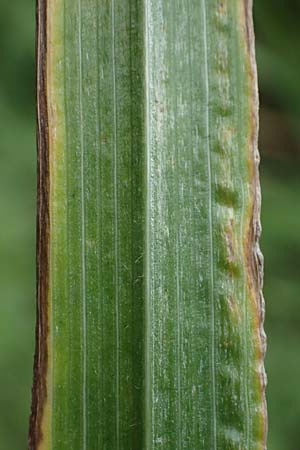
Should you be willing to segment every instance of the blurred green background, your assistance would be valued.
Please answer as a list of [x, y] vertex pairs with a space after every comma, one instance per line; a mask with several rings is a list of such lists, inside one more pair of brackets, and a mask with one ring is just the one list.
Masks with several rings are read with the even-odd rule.
[[[300, 0], [255, 0], [255, 18], [261, 106], [260, 148], [262, 157], [261, 170], [263, 201], [262, 217], [263, 233], [261, 244], [265, 257], [265, 293], [267, 313], [265, 326], [268, 337], [268, 349], [266, 364], [268, 374], [269, 450], [299, 450], [300, 422], [300, 299], [300, 264], [300, 80]], [[0, 305], [0, 450], [25, 450], [30, 402], [34, 340], [35, 309], [35, 202], [36, 174], [34, 75], [34, 36], [35, 16], [33, 0], [18, 0], [14, 2], [0, 2], [0, 51], [2, 63], [0, 79], [0, 121], [1, 125], [0, 156], [0, 201], [1, 207], [0, 260], [1, 264], [0, 279], [1, 300]]]

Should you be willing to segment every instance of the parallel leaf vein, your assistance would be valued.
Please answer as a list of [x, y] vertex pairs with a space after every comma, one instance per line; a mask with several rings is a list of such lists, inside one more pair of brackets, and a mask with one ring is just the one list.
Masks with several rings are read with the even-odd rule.
[[119, 253], [118, 207], [118, 169], [117, 134], [117, 102], [116, 79], [116, 67], [115, 44], [115, 0], [112, 0], [111, 5], [111, 19], [112, 41], [112, 71], [113, 93], [113, 146], [114, 168], [113, 178], [114, 182], [114, 224], [115, 268], [115, 299], [116, 333], [116, 413], [116, 442], [117, 450], [119, 450], [120, 444], [120, 428], [119, 424], [120, 414], [120, 388], [119, 345], [120, 345], [119, 315]]
[[145, 234], [145, 324], [145, 412], [145, 448], [152, 448], [153, 424], [152, 417], [153, 413], [152, 394], [152, 365], [150, 360], [151, 344], [151, 289], [151, 255], [150, 251], [151, 241], [151, 233], [150, 229], [151, 225], [151, 155], [151, 125], [150, 120], [151, 116], [150, 99], [150, 78], [149, 55], [150, 51], [149, 44], [150, 35], [149, 26], [149, 0], [144, 0], [144, 34], [145, 48], [144, 52], [145, 80], [145, 169]]
[[[96, 218], [97, 262], [97, 286], [98, 296], [97, 301], [98, 303], [97, 308], [99, 325], [101, 329], [99, 337], [101, 353], [103, 350], [104, 337], [103, 308], [103, 281], [101, 278], [103, 267], [102, 251], [103, 247], [103, 228], [102, 224], [103, 216], [103, 202], [101, 201], [102, 183], [102, 165], [99, 164], [102, 159], [102, 148], [100, 136], [101, 135], [100, 112], [100, 69], [99, 46], [100, 35], [99, 24], [100, 11], [99, 8], [99, 1], [95, 0], [96, 22], [96, 59], [97, 63], [96, 84], [96, 164], [96, 206]], [[101, 412], [101, 432], [98, 433], [97, 441], [100, 448], [103, 446], [103, 426], [104, 422], [102, 418], [104, 409], [103, 400], [104, 393], [103, 386], [104, 381], [103, 376], [104, 372], [103, 367], [103, 357], [99, 359], [98, 369], [100, 378], [101, 377], [98, 387], [98, 395], [97, 399], [98, 411]]]
[[209, 237], [209, 257], [210, 271], [209, 294], [210, 298], [211, 328], [211, 387], [212, 391], [211, 395], [212, 411], [211, 415], [212, 425], [212, 449], [217, 450], [217, 435], [216, 412], [216, 391], [215, 346], [215, 310], [214, 287], [214, 273], [213, 260], [214, 256], [213, 245], [213, 228], [212, 205], [212, 176], [211, 159], [210, 136], [210, 114], [209, 110], [210, 102], [209, 74], [208, 59], [208, 36], [207, 21], [206, 0], [201, 0], [202, 13], [203, 31], [204, 57], [204, 64], [206, 107], [205, 113], [206, 129], [206, 137], [207, 143], [206, 147], [207, 155], [208, 183], [208, 203]]
[[[182, 349], [181, 340], [181, 298], [180, 273], [181, 269], [180, 254], [180, 226], [178, 218], [176, 218], [176, 239], [175, 244], [176, 266], [176, 270], [175, 274], [176, 280], [176, 355], [177, 396], [177, 450], [181, 450], [182, 446], [182, 425], [181, 417], [182, 413], [181, 396], [181, 386], [182, 382], [181, 377], [181, 353]], [[178, 213], [181, 209], [179, 189], [180, 190], [179, 158], [178, 151], [178, 134], [177, 125], [178, 121], [177, 102], [177, 92], [176, 59], [176, 8], [172, 5], [173, 17], [173, 44], [172, 51], [174, 52], [173, 57], [174, 82], [172, 95], [174, 100], [174, 126], [173, 141], [175, 156], [176, 171], [175, 186], [176, 198]]]
[[87, 446], [87, 406], [86, 402], [87, 388], [87, 320], [86, 315], [87, 311], [86, 298], [86, 265], [85, 242], [85, 195], [84, 191], [85, 187], [84, 172], [84, 149], [83, 126], [83, 106], [82, 102], [83, 96], [83, 85], [82, 74], [83, 70], [82, 53], [82, 0], [79, 0], [78, 5], [78, 46], [79, 68], [79, 105], [80, 123], [79, 127], [80, 139], [80, 171], [81, 193], [81, 258], [82, 274], [81, 285], [82, 301], [82, 322], [83, 356], [83, 375], [82, 373], [83, 381], [82, 391], [83, 425], [83, 450], [86, 450]]

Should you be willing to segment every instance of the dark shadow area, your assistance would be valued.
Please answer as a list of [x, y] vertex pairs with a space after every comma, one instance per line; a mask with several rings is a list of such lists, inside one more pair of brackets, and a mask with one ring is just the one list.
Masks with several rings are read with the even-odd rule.
[[0, 47], [1, 63], [0, 86], [0, 118], [1, 128], [0, 151], [0, 201], [1, 209], [0, 218], [0, 336], [0, 450], [22, 450], [26, 448], [32, 377], [32, 371], [34, 344], [35, 310], [35, 207], [36, 171], [34, 76], [34, 38], [35, 16], [33, 0], [16, 1], [18, 2], [0, 2]]
[[299, 81], [300, 59], [300, 2], [293, 0], [255, 0], [255, 21], [260, 97], [260, 133], [259, 146], [261, 154], [261, 174], [263, 201], [262, 214], [263, 235], [261, 245], [265, 258], [265, 278], [266, 320], [265, 327], [268, 337], [268, 348], [266, 362], [268, 377], [267, 395], [269, 419], [269, 450], [297, 450], [299, 445], [300, 391], [299, 387], [300, 369], [300, 355], [299, 351], [300, 333], [300, 233], [300, 209], [299, 205], [300, 189], [300, 85]]

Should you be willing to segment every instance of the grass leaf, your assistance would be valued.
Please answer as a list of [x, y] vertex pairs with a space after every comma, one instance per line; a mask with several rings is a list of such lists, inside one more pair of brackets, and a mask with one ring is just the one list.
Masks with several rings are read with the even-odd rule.
[[251, 8], [250, 1], [224, 0], [38, 0], [38, 116], [39, 130], [38, 335], [30, 442], [30, 450], [155, 450], [219, 450], [234, 449], [257, 450], [265, 448], [264, 356], [263, 309], [261, 290], [261, 258], [257, 243], [260, 232], [257, 139], [257, 95]]

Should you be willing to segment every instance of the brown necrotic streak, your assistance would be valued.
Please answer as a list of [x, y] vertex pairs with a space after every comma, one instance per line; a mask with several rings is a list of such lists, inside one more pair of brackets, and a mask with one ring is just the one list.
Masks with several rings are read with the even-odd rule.
[[46, 380], [48, 361], [47, 339], [48, 335], [48, 301], [49, 279], [49, 135], [48, 124], [46, 63], [47, 57], [47, 0], [36, 0], [36, 61], [37, 111], [37, 151], [38, 157], [37, 172], [37, 231], [36, 254], [37, 258], [36, 267], [37, 316], [36, 329], [36, 346], [34, 362], [34, 380], [32, 392], [32, 401], [28, 444], [29, 450], [37, 450], [39, 444], [42, 440], [41, 422], [47, 395]]
[[261, 397], [263, 405], [263, 414], [261, 426], [261, 448], [266, 450], [267, 430], [267, 412], [265, 395], [266, 379], [263, 363], [265, 355], [266, 345], [266, 339], [263, 326], [264, 324], [264, 314], [265, 308], [262, 290], [263, 280], [263, 260], [259, 246], [259, 242], [261, 231], [260, 217], [261, 201], [261, 196], [259, 176], [258, 126], [258, 111], [259, 107], [258, 102], [257, 72], [255, 54], [255, 43], [252, 13], [253, 5], [253, 0], [244, 0], [244, 29], [248, 55], [249, 67], [249, 73], [251, 89], [250, 102], [250, 140], [249, 145], [250, 155], [249, 159], [250, 163], [251, 189], [252, 202], [247, 227], [247, 238], [245, 242], [245, 253], [247, 264], [249, 290], [254, 302], [254, 307], [257, 319], [257, 324], [259, 344], [258, 348], [260, 363], [260, 375]]

